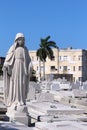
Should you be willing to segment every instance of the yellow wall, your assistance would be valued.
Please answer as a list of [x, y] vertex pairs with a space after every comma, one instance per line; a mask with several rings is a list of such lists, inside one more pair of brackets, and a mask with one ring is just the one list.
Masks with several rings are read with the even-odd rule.
[[[86, 79], [87, 75], [87, 52], [86, 50], [78, 49], [66, 48], [68, 49], [53, 49], [55, 59], [54, 57], [54, 60], [50, 60], [49, 58], [46, 59], [45, 66], [45, 73], [48, 74], [73, 74], [73, 78], [76, 82], [76, 80], [80, 80], [79, 77], [83, 77], [83, 80], [86, 80], [87, 78]], [[39, 69], [40, 71], [39, 64], [39, 60], [36, 55], [36, 50], [34, 51], [29, 51], [32, 61], [34, 68], [36, 71], [36, 76], [39, 77]], [[41, 76], [43, 76], [43, 64], [41, 63], [42, 68], [41, 71]], [[55, 69], [51, 70], [51, 66], [55, 66]], [[83, 67], [82, 71], [81, 68], [81, 67]], [[64, 67], [65, 65], [65, 69], [64, 71]], [[80, 66], [80, 71], [79, 69]]]

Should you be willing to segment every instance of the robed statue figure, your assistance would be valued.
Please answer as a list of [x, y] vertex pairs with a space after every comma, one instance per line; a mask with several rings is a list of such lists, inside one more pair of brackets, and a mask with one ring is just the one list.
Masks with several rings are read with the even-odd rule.
[[15, 109], [19, 106], [26, 105], [26, 101], [28, 89], [29, 80], [31, 75], [32, 67], [31, 60], [29, 54], [29, 52], [25, 45], [25, 38], [23, 34], [21, 33], [17, 33], [17, 35], [16, 35], [14, 43], [10, 48], [7, 53], [3, 67], [3, 71], [4, 87], [4, 97], [5, 105], [9, 107], [13, 106], [14, 110]]

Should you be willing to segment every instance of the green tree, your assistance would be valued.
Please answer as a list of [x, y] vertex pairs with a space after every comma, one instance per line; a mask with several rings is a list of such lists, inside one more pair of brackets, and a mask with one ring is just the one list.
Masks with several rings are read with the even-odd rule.
[[[52, 59], [53, 55], [53, 52], [52, 47], [57, 48], [58, 48], [55, 42], [53, 41], [49, 41], [50, 37], [51, 36], [47, 36], [46, 38], [40, 40], [40, 46], [39, 44], [40, 48], [37, 50], [36, 55], [39, 57], [40, 61], [44, 62], [43, 63], [43, 77], [45, 81], [45, 66], [46, 58], [49, 57], [47, 58]], [[41, 72], [40, 73], [41, 75]]]
[[4, 66], [0, 65], [0, 75], [3, 75], [2, 67]]
[[36, 76], [36, 72], [33, 68], [32, 72], [32, 76], [30, 77], [30, 81], [38, 82], [36, 81], [38, 81]]

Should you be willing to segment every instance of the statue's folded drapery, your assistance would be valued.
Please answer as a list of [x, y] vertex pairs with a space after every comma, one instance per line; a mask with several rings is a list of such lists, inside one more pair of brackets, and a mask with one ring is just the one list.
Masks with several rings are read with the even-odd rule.
[[20, 105], [24, 105], [26, 104], [26, 100], [28, 89], [29, 80], [31, 75], [32, 67], [31, 61], [28, 50], [27, 49], [24, 45], [20, 46], [22, 45], [19, 46], [18, 41], [17, 43], [18, 38], [23, 37], [24, 39], [24, 35], [20, 33], [19, 32], [16, 36], [15, 43], [12, 45], [7, 54], [6, 57], [3, 67], [3, 71], [4, 85], [4, 94], [5, 104], [10, 107], [13, 103], [15, 106]]

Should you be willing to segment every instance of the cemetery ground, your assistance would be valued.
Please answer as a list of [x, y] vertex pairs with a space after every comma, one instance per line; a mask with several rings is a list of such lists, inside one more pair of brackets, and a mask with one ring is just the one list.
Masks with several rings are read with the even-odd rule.
[[27, 130], [65, 130], [63, 129], [70, 130], [87, 130], [87, 84], [86, 82], [81, 86], [79, 82], [75, 83], [71, 83], [67, 81], [64, 79], [56, 79], [58, 80], [48, 81], [44, 81], [40, 83], [30, 82], [29, 89], [26, 106], [27, 106], [29, 115], [28, 126], [22, 123], [15, 120], [11, 122], [10, 122], [8, 117], [6, 115], [6, 107], [3, 103], [3, 98], [4, 100], [3, 93], [3, 88], [2, 81], [0, 81], [0, 102], [1, 100], [0, 109], [0, 130], [22, 130], [20, 129]]

